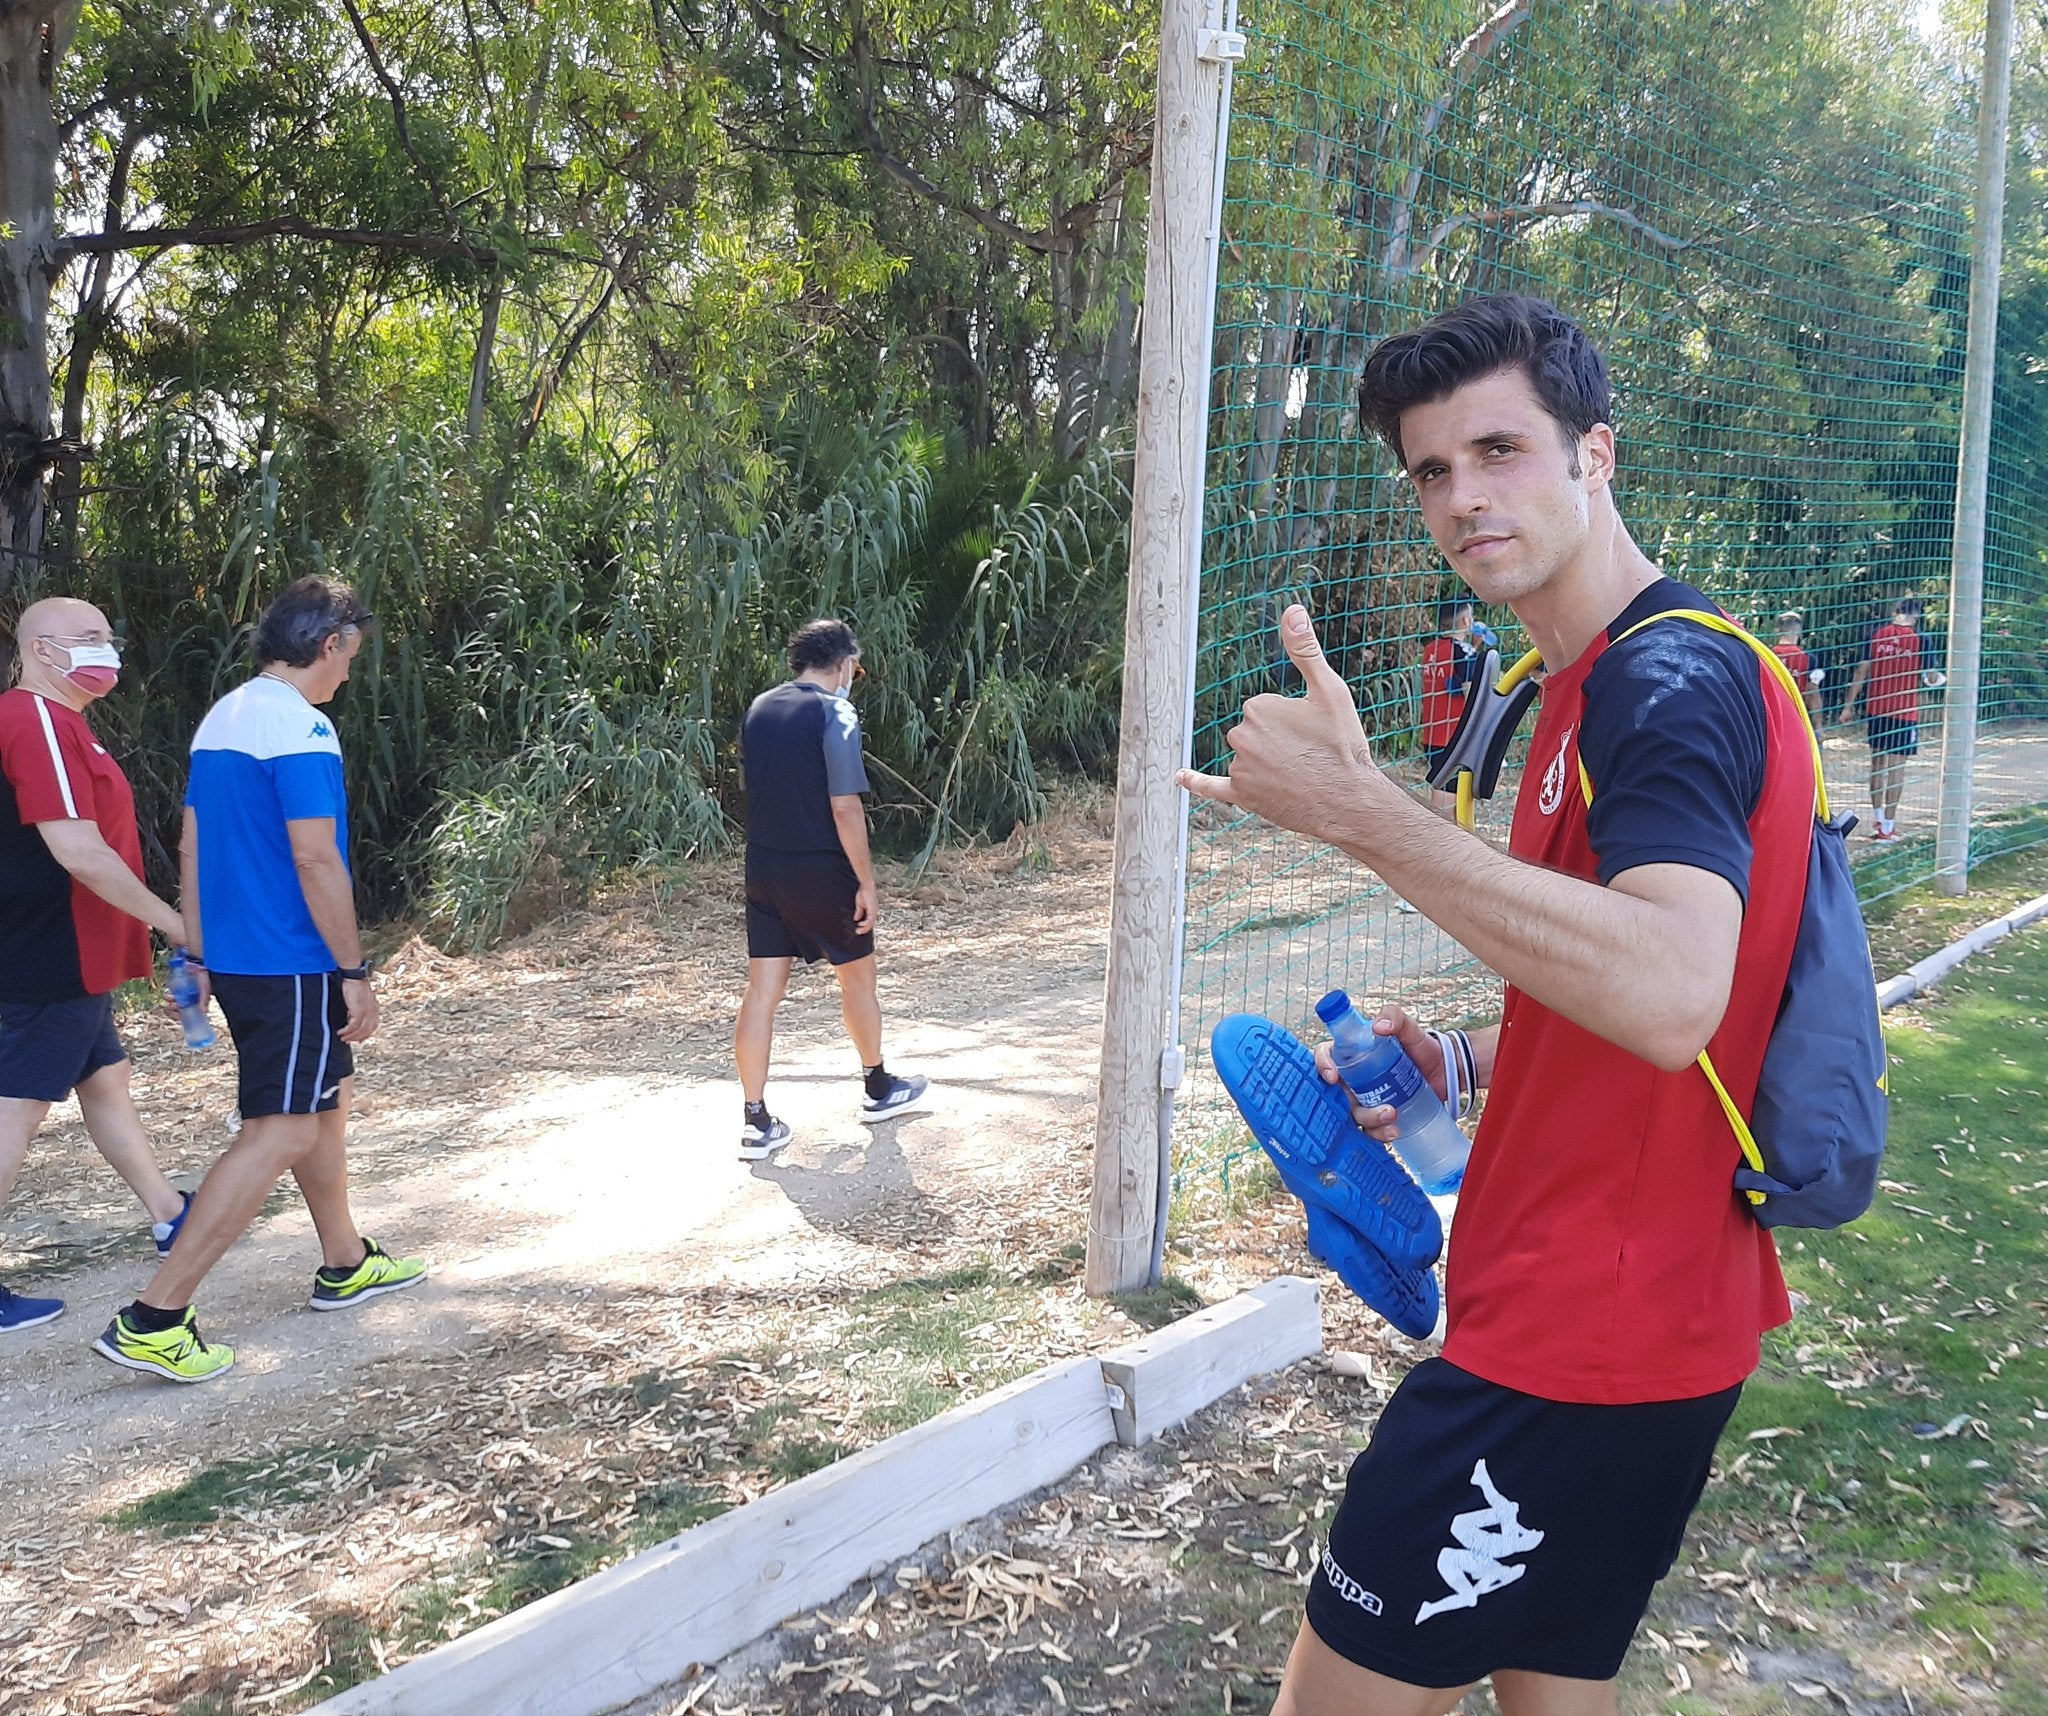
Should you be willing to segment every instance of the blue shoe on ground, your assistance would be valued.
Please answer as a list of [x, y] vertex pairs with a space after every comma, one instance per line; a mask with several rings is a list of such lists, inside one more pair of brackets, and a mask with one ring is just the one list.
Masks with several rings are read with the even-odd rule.
[[1352, 1118], [1344, 1088], [1322, 1080], [1311, 1052], [1285, 1029], [1262, 1017], [1239, 1013], [1222, 1019], [1211, 1035], [1211, 1060], [1255, 1137], [1273, 1159], [1287, 1188], [1306, 1204], [1318, 1206], [1348, 1226], [1398, 1270], [1428, 1268], [1442, 1252], [1443, 1232], [1439, 1216], [1417, 1183], [1386, 1147], [1360, 1130]]
[[1349, 1226], [1314, 1204], [1305, 1204], [1309, 1252], [1334, 1271], [1354, 1294], [1404, 1334], [1419, 1341], [1433, 1334], [1439, 1311], [1439, 1291], [1434, 1271], [1427, 1267], [1397, 1268]]
[[189, 1191], [181, 1194], [183, 1201], [181, 1209], [170, 1222], [152, 1224], [152, 1234], [159, 1259], [168, 1257], [191, 1208], [193, 1195]]
[[11, 1332], [29, 1328], [53, 1321], [64, 1313], [65, 1301], [54, 1298], [34, 1298], [16, 1294], [0, 1285], [0, 1332]]

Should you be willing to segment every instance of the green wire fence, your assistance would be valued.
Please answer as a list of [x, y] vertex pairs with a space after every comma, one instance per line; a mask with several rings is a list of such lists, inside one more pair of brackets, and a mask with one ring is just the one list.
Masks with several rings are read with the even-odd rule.
[[[1792, 609], [1816, 687], [1832, 794], [1871, 827], [1864, 723], [1838, 719], [1857, 664], [1898, 596], [1919, 594], [1929, 672], [1943, 669], [1970, 262], [1976, 44], [1945, 42], [1916, 11], [1847, 0], [1327, 0], [1242, 0], [1246, 55], [1235, 69], [1215, 321], [1193, 750], [1210, 767], [1245, 696], [1288, 687], [1273, 625], [1288, 600], [1308, 602], [1332, 660], [1351, 682], [1382, 760], [1419, 785], [1426, 736], [1423, 674], [1443, 599], [1462, 593], [1422, 530], [1404, 476], [1356, 420], [1358, 373], [1373, 342], [1470, 294], [1514, 290], [1545, 294], [1579, 317], [1606, 351], [1616, 379], [1620, 506], [1639, 543], [1671, 573], [1698, 584], [1769, 641]], [[1218, 1017], [1247, 1009], [1300, 1025], [1321, 990], [1337, 984], [1444, 1019], [1485, 1013], [1496, 984], [1358, 865], [1213, 806], [1192, 814], [1180, 1032], [1196, 1063]], [[2038, 66], [2024, 54], [2016, 94], [1987, 554], [1974, 854], [1987, 855], [2048, 837], [2048, 245], [2026, 113]], [[1933, 874], [1942, 692], [1927, 688], [1894, 843], [1858, 839], [1859, 884], [1874, 899]], [[1176, 1154], [1181, 1175], [1213, 1173], [1243, 1137], [1209, 1078], [1183, 1088]], [[1510, 661], [1523, 645], [1507, 612], [1481, 612]], [[1513, 772], [1481, 827], [1504, 834]]]

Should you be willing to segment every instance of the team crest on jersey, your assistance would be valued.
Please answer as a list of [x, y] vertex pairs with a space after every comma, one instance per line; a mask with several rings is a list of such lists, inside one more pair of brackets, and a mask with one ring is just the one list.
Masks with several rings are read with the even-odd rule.
[[1557, 755], [1545, 772], [1541, 784], [1539, 799], [1539, 809], [1543, 815], [1549, 816], [1557, 810], [1562, 800], [1567, 774], [1567, 759], [1576, 725], [1565, 728]]
[[1519, 1519], [1519, 1504], [1503, 1496], [1492, 1482], [1484, 1458], [1474, 1465], [1471, 1480], [1488, 1502], [1485, 1508], [1457, 1514], [1450, 1524], [1455, 1545], [1439, 1552], [1436, 1567], [1450, 1589], [1446, 1597], [1423, 1603], [1417, 1611], [1416, 1625], [1449, 1610], [1475, 1607], [1481, 1597], [1521, 1579], [1527, 1566], [1507, 1564], [1503, 1558], [1532, 1550], [1543, 1542], [1546, 1533], [1524, 1526]]

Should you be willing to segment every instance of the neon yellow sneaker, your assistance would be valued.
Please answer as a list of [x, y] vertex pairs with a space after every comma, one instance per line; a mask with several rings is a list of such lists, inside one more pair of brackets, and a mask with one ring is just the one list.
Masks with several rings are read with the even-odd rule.
[[393, 1258], [371, 1238], [364, 1236], [366, 1254], [363, 1262], [347, 1274], [337, 1276], [325, 1267], [316, 1272], [314, 1287], [309, 1302], [315, 1310], [330, 1311], [350, 1306], [376, 1296], [414, 1286], [426, 1279], [427, 1265], [421, 1258]]
[[181, 1383], [203, 1382], [224, 1374], [235, 1364], [234, 1349], [223, 1344], [208, 1343], [201, 1337], [194, 1312], [188, 1308], [183, 1321], [170, 1330], [148, 1334], [132, 1326], [125, 1312], [118, 1314], [93, 1344], [94, 1350], [118, 1365]]

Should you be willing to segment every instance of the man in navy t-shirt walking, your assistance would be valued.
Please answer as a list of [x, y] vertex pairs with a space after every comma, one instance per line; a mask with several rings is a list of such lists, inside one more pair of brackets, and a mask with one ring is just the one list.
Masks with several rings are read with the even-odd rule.
[[770, 1114], [764, 1102], [776, 1010], [786, 990], [794, 958], [830, 960], [840, 983], [843, 1019], [863, 1066], [862, 1121], [876, 1123], [910, 1108], [929, 1087], [925, 1076], [893, 1076], [884, 1066], [873, 934], [879, 910], [862, 795], [868, 788], [851, 688], [860, 673], [858, 644], [849, 625], [821, 618], [797, 628], [786, 649], [793, 678], [754, 699], [743, 724], [741, 743], [746, 781], [746, 915], [750, 973], [735, 1029], [735, 1052], [746, 1101], [739, 1155], [748, 1161], [766, 1158], [789, 1142], [791, 1128]]
[[355, 1226], [347, 1195], [346, 1127], [353, 1086], [352, 1046], [374, 1035], [380, 1016], [357, 920], [347, 856], [347, 808], [338, 738], [323, 708], [345, 682], [370, 616], [347, 587], [305, 577], [280, 594], [258, 620], [254, 641], [260, 672], [214, 705], [195, 735], [181, 846], [184, 918], [194, 967], [220, 1004], [237, 1048], [241, 1132], [196, 1192], [182, 1236], [143, 1293], [116, 1316], [94, 1346], [112, 1362], [181, 1382], [205, 1381], [233, 1365], [233, 1349], [200, 1339], [191, 1303], [201, 1279], [249, 1226], [283, 1173], [292, 1172], [312, 1216], [323, 1254], [309, 1298], [315, 1310], [339, 1310], [423, 1280], [424, 1262], [392, 1257]]

